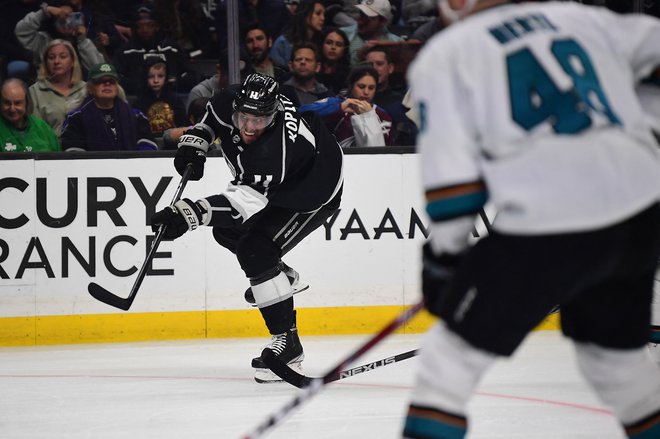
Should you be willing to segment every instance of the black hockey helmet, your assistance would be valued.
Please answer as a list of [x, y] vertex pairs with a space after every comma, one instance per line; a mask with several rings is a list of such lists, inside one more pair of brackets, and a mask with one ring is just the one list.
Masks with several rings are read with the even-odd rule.
[[276, 111], [279, 103], [278, 95], [279, 85], [272, 77], [256, 73], [247, 76], [241, 87], [233, 103], [233, 110], [258, 115], [271, 115]]

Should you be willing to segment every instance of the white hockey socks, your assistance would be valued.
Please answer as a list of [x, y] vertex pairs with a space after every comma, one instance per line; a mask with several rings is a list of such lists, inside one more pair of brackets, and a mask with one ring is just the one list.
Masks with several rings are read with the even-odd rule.
[[[593, 344], [581, 343], [575, 343], [578, 364], [583, 375], [597, 393], [603, 402], [610, 406], [627, 431], [634, 426], [639, 434], [639, 421], [644, 420], [643, 431], [660, 433], [660, 370], [651, 360], [646, 347], [635, 349], [623, 350], [607, 349]], [[628, 432], [630, 436], [642, 438], [659, 436], [652, 436], [638, 435]]]
[[404, 438], [445, 438], [460, 439], [467, 433], [467, 423], [465, 417], [466, 406], [482, 376], [496, 359], [496, 355], [475, 348], [448, 329], [443, 322], [439, 322], [425, 334], [421, 349], [421, 353], [411, 402], [404, 429]]

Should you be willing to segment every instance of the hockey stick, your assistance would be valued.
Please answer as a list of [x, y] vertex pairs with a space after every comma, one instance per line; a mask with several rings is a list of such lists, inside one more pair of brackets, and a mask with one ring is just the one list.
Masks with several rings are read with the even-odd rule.
[[418, 355], [418, 349], [409, 351], [351, 368], [339, 371], [329, 378], [321, 377], [308, 377], [290, 369], [287, 365], [282, 362], [277, 360], [273, 361], [271, 353], [267, 355], [271, 357], [268, 361], [264, 361], [271, 371], [290, 384], [299, 388], [304, 388], [310, 385], [313, 380], [318, 379], [323, 379], [325, 384], [354, 376], [364, 372], [368, 372], [377, 368], [405, 360]]
[[[336, 378], [347, 365], [369, 350], [417, 314], [424, 306], [423, 300], [404, 311], [379, 332], [373, 336], [365, 343], [341, 361], [327, 373], [323, 377], [311, 379], [301, 393], [279, 410], [272, 414], [251, 432], [242, 437], [242, 439], [258, 439], [267, 431], [281, 422], [297, 408], [317, 394], [326, 384], [341, 378]], [[302, 386], [309, 378], [294, 371], [272, 354], [268, 348], [262, 352], [262, 359], [267, 366], [282, 379], [298, 387]]]
[[[420, 352], [415, 349], [402, 353], [358, 366], [349, 369], [343, 370], [339, 372], [329, 379], [326, 383], [328, 383], [340, 380], [373, 370], [380, 367], [402, 361], [415, 356]], [[302, 386], [306, 387], [315, 378], [306, 377], [308, 381]]]
[[[94, 282], [89, 283], [88, 288], [88, 292], [96, 299], [111, 306], [127, 311], [131, 306], [137, 294], [139, 288], [146, 275], [147, 268], [151, 262], [162, 239], [166, 229], [166, 225], [161, 225], [159, 228], [144, 262], [133, 285], [128, 297], [124, 298], [116, 295]], [[192, 164], [188, 164], [183, 174], [180, 182], [171, 203], [172, 205], [179, 200], [186, 185], [192, 173]]]

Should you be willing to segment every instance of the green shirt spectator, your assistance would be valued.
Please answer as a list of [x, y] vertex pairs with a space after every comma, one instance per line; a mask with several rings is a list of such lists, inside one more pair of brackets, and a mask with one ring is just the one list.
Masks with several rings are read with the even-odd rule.
[[0, 151], [5, 152], [55, 152], [61, 150], [58, 139], [51, 127], [41, 119], [31, 115], [27, 115], [27, 89], [24, 83], [18, 79], [7, 79], [2, 83], [0, 105]]

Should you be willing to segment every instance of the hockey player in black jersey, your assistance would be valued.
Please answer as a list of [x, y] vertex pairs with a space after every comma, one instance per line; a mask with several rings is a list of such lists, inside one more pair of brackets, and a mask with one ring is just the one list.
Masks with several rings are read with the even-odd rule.
[[[225, 191], [196, 201], [183, 199], [152, 215], [152, 226], [167, 225], [164, 239], [175, 239], [200, 225], [213, 226], [213, 236], [218, 243], [234, 253], [251, 286], [246, 293], [246, 300], [256, 302], [272, 338], [267, 346], [281, 361], [298, 370], [305, 355], [297, 333], [293, 293], [306, 287], [298, 280], [298, 273], [282, 262], [281, 258], [320, 225], [338, 209], [342, 190], [342, 152], [334, 137], [314, 115], [305, 120], [290, 100], [278, 92], [278, 85], [272, 78], [259, 74], [250, 74], [240, 87], [231, 87], [217, 92], [208, 104], [206, 113], [200, 121], [180, 138], [174, 164], [180, 175], [189, 163], [193, 168], [192, 180], [202, 179], [208, 147], [219, 137], [221, 150], [234, 178]], [[252, 366], [256, 369], [255, 380], [263, 382], [280, 380], [257, 358], [252, 359]]]

